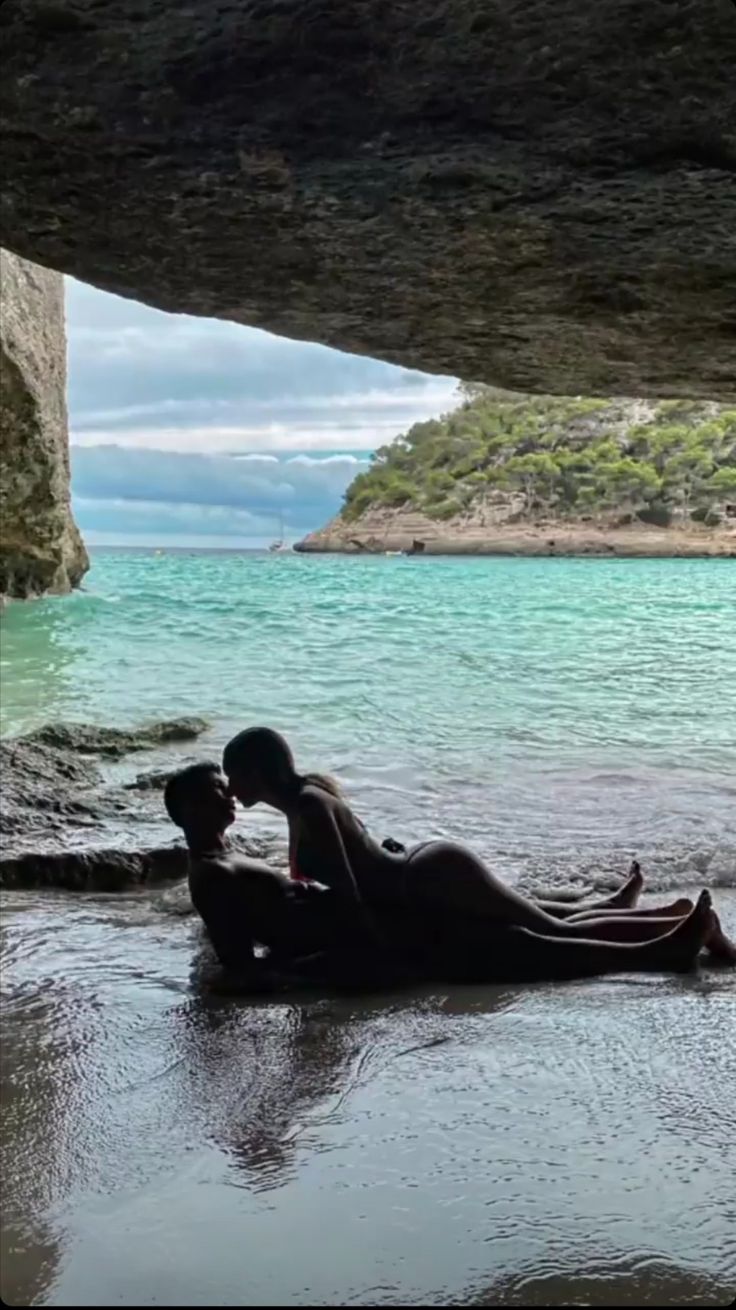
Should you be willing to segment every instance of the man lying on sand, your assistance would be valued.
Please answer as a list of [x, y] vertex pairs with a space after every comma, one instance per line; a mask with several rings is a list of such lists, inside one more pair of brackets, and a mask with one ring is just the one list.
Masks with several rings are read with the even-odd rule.
[[[683, 971], [693, 966], [698, 954], [720, 931], [707, 891], [702, 893], [695, 906], [683, 900], [653, 915], [636, 914], [642, 941], [606, 940], [599, 932], [618, 934], [624, 911], [595, 909], [589, 936], [577, 935], [586, 907], [577, 906], [573, 935], [566, 935], [567, 924], [558, 923], [560, 934], [551, 936], [459, 911], [453, 914], [406, 900], [403, 907], [386, 912], [372, 906], [348, 904], [339, 893], [317, 882], [299, 882], [267, 865], [229, 850], [226, 833], [236, 814], [228, 783], [218, 766], [207, 763], [189, 766], [168, 782], [164, 800], [171, 820], [184, 830], [190, 854], [190, 887], [193, 903], [203, 919], [220, 962], [246, 989], [267, 990], [285, 978], [341, 986], [394, 985], [401, 980], [490, 981], [570, 978], [625, 971]], [[267, 948], [266, 958], [257, 956], [256, 946]], [[641, 876], [638, 870], [632, 876], [640, 890]]]

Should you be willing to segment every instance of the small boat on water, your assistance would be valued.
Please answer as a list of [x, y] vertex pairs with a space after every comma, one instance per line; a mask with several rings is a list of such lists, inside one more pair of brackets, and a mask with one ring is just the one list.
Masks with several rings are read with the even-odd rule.
[[279, 514], [280, 530], [280, 536], [269, 545], [268, 549], [270, 553], [281, 553], [290, 552], [291, 548], [285, 540], [284, 535], [284, 527], [283, 514]]

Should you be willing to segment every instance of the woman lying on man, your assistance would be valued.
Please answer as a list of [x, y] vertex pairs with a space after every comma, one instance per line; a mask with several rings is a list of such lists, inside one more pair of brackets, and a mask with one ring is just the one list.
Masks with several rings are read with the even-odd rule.
[[[372, 912], [393, 913], [403, 907], [421, 915], [423, 933], [429, 920], [441, 931], [448, 914], [450, 940], [454, 942], [460, 920], [464, 932], [484, 933], [489, 925], [523, 929], [542, 936], [633, 943], [650, 940], [673, 928], [672, 918], [685, 918], [693, 906], [684, 900], [655, 912], [634, 909], [643, 884], [637, 865], [628, 883], [614, 899], [587, 906], [533, 902], [500, 881], [472, 851], [448, 841], [426, 841], [408, 852], [395, 853], [376, 843], [350, 809], [333, 780], [317, 774], [297, 774], [290, 747], [278, 733], [266, 728], [253, 728], [236, 735], [225, 748], [223, 761], [232, 794], [247, 808], [261, 801], [281, 811], [288, 821], [291, 875], [325, 883], [352, 913], [357, 927], [370, 930]], [[734, 964], [736, 949], [725, 939], [714, 914], [708, 945], [712, 953]]]
[[[681, 901], [654, 914], [625, 909], [619, 902], [637, 897], [641, 879], [637, 872], [618, 896], [593, 907], [563, 905], [558, 912], [577, 911], [565, 922], [507, 889], [511, 897], [540, 914], [553, 931], [539, 931], [504, 915], [468, 909], [464, 899], [432, 891], [442, 878], [427, 879], [429, 895], [415, 889], [411, 857], [385, 854], [397, 877], [394, 894], [375, 895], [370, 887], [364, 897], [356, 882], [342, 886], [327, 855], [321, 881], [297, 881], [265, 865], [227, 850], [226, 831], [236, 816], [231, 791], [217, 765], [194, 765], [171, 778], [164, 795], [170, 818], [184, 829], [191, 854], [190, 883], [193, 901], [206, 925], [221, 962], [254, 986], [266, 983], [271, 972], [336, 984], [360, 985], [391, 984], [405, 978], [488, 981], [521, 978], [569, 978], [616, 971], [688, 969], [703, 946], [720, 940], [720, 929], [705, 892], [695, 906]], [[295, 798], [283, 812], [296, 821], [302, 804]], [[255, 943], [269, 948], [266, 962], [255, 959]], [[640, 925], [630, 937], [622, 931], [625, 923]], [[298, 791], [324, 791], [314, 781]], [[271, 778], [269, 804], [278, 798]], [[366, 845], [371, 839], [355, 824]]]

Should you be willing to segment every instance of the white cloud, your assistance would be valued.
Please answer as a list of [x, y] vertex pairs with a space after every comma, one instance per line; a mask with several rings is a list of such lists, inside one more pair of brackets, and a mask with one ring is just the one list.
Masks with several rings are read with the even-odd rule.
[[252, 453], [250, 454], [239, 454], [232, 457], [239, 461], [251, 463], [264, 463], [279, 464], [278, 456], [261, 453]]
[[76, 445], [117, 444], [177, 451], [372, 449], [419, 420], [451, 407], [455, 384], [452, 379], [430, 377], [372, 359], [344, 354], [313, 343], [296, 342], [227, 322], [171, 315], [96, 290], [68, 279], [69, 396], [71, 434]]
[[72, 489], [81, 529], [95, 539], [171, 536], [239, 541], [272, 538], [282, 513], [288, 537], [300, 537], [335, 514], [351, 479], [367, 464], [366, 455], [418, 421], [453, 407], [455, 380], [423, 375], [376, 360], [340, 353], [316, 344], [283, 339], [233, 323], [170, 315], [68, 280], [69, 401], [72, 442]]
[[346, 449], [371, 451], [388, 442], [415, 423], [453, 405], [449, 394], [446, 405], [426, 412], [422, 407], [367, 424], [357, 421], [338, 423], [325, 422], [318, 425], [309, 422], [273, 423], [260, 426], [221, 426], [213, 422], [210, 426], [184, 427], [130, 427], [125, 430], [98, 428], [87, 430], [72, 429], [72, 442], [79, 447], [90, 447], [116, 443], [130, 448], [167, 450], [173, 452], [207, 453], [260, 454], [272, 451], [301, 453], [306, 451], [325, 452], [340, 452]]
[[[284, 461], [287, 466], [300, 464], [305, 465], [336, 465], [345, 464], [356, 468], [362, 465], [367, 465], [369, 461], [350, 454], [342, 453], [336, 453], [319, 457], [303, 454], [292, 456]], [[253, 458], [247, 456], [239, 458]]]

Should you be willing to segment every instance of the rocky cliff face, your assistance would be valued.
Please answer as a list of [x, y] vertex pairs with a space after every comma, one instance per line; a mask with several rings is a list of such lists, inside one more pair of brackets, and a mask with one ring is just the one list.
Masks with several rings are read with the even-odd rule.
[[572, 555], [616, 555], [627, 557], [736, 557], [736, 520], [730, 520], [715, 529], [677, 523], [664, 529], [634, 521], [622, 523], [620, 515], [605, 515], [574, 522], [541, 515], [532, 522], [521, 517], [521, 498], [498, 495], [477, 503], [470, 510], [441, 523], [411, 508], [392, 509], [380, 507], [369, 510], [352, 524], [338, 517], [294, 547], [298, 552], [351, 554], [502, 555], [537, 556]]
[[24, 597], [50, 591], [63, 593], [78, 583], [89, 565], [88, 556], [70, 511], [68, 439], [66, 401], [66, 345], [64, 325], [63, 277], [0, 250], [0, 595]]
[[736, 253], [732, 236], [736, 189], [736, 24], [729, 0], [435, 0], [193, 0], [174, 5], [155, 0], [4, 0], [1, 7], [3, 171], [0, 241], [20, 254], [168, 310], [218, 316], [427, 369], [529, 391], [565, 394], [736, 397]]

